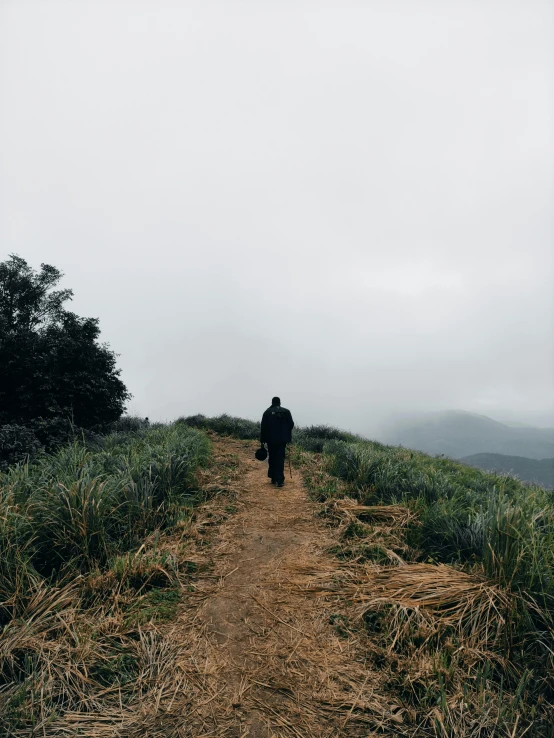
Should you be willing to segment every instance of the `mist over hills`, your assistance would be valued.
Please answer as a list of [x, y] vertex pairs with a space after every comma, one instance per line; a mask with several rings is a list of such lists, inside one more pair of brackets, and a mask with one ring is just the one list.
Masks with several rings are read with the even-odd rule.
[[479, 454], [500, 454], [538, 460], [545, 460], [554, 457], [554, 428], [539, 428], [530, 426], [510, 425], [496, 421], [487, 416], [456, 410], [425, 413], [399, 418], [384, 431], [383, 439], [388, 443], [412, 448], [431, 454], [443, 454], [449, 457], [458, 459]]

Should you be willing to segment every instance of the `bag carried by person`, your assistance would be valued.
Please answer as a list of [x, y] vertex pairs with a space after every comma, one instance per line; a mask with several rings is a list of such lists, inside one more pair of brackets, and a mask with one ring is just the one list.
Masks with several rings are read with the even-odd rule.
[[267, 458], [268, 454], [267, 449], [263, 446], [262, 446], [256, 450], [255, 454], [255, 458], [260, 461], [265, 461]]

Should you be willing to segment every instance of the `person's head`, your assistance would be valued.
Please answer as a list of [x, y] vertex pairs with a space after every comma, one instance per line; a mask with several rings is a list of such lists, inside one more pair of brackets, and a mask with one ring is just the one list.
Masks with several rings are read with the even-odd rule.
[[273, 397], [272, 400], [272, 406], [279, 406], [281, 405], [281, 401], [279, 397]]

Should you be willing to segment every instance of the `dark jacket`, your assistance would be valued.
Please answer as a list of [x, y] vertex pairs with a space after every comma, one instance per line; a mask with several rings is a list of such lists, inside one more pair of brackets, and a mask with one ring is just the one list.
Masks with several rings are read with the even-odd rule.
[[262, 443], [290, 443], [292, 439], [292, 431], [294, 424], [291, 413], [288, 409], [276, 405], [267, 409], [263, 415], [261, 425], [261, 439]]

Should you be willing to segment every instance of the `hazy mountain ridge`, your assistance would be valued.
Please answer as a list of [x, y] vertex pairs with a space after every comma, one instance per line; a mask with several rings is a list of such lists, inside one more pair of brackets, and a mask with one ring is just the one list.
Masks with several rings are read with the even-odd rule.
[[547, 460], [554, 457], [554, 428], [542, 428], [508, 425], [494, 420], [486, 416], [460, 411], [447, 411], [419, 415], [397, 421], [385, 434], [385, 442], [412, 448], [432, 454], [440, 454], [459, 459], [480, 454], [499, 454], [511, 457], [521, 457], [537, 460]]
[[507, 473], [516, 476], [522, 480], [538, 484], [550, 488], [554, 488], [554, 458], [550, 458], [538, 460], [519, 456], [513, 456], [491, 453], [482, 453], [460, 458], [462, 462], [479, 469], [499, 473]]

